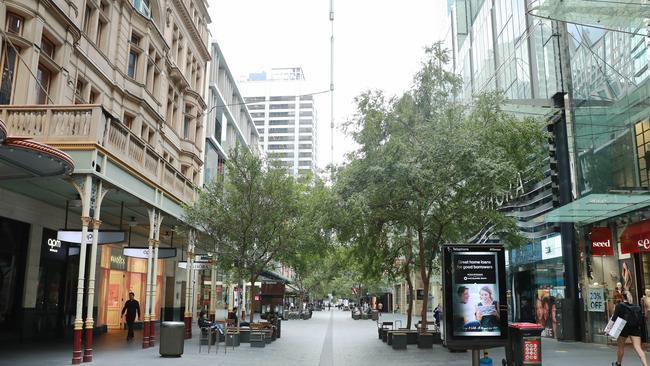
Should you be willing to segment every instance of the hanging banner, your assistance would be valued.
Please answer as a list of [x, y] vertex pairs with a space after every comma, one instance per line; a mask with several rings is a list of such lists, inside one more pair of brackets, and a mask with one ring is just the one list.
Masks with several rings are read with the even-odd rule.
[[562, 256], [562, 244], [560, 234], [546, 239], [542, 240], [541, 239], [542, 256], [542, 260], [550, 259], [560, 257]]
[[592, 228], [590, 233], [591, 241], [591, 252], [592, 256], [614, 256], [614, 249], [612, 243], [612, 233], [609, 227], [598, 227], [596, 228]]
[[[195, 270], [204, 270], [213, 268], [211, 263], [198, 263], [194, 262], [192, 268]], [[185, 261], [181, 262], [179, 262], [178, 265], [179, 268], [186, 269], [187, 267], [187, 262]]]
[[[123, 242], [125, 239], [125, 233], [121, 231], [99, 231], [97, 243], [99, 244], [116, 243]], [[67, 242], [77, 244], [81, 244], [81, 231], [69, 231], [59, 230], [57, 233], [57, 239], [63, 242]], [[89, 230], [86, 237], [86, 243], [90, 245], [92, 241], [93, 235], [92, 230]]]
[[[124, 247], [123, 250], [123, 255], [128, 257], [141, 258], [148, 258], [149, 251], [148, 247]], [[158, 248], [158, 259], [175, 258], [177, 253], [175, 248]]]

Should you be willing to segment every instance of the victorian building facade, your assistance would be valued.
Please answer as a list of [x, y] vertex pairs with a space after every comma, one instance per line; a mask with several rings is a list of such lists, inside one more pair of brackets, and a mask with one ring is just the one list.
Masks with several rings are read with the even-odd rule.
[[[0, 93], [0, 117], [11, 137], [33, 139], [66, 152], [74, 160], [75, 169], [67, 178], [27, 179], [3, 179], [0, 183], [0, 218], [5, 236], [13, 240], [1, 243], [2, 265], [11, 275], [3, 278], [3, 290], [0, 294], [0, 318], [2, 338], [31, 339], [46, 336], [65, 337], [74, 328], [73, 363], [92, 360], [92, 331], [122, 327], [120, 309], [129, 292], [134, 292], [142, 305], [145, 348], [154, 344], [154, 323], [164, 317], [178, 319], [190, 296], [179, 296], [186, 289], [185, 272], [176, 265], [183, 249], [192, 248], [176, 229], [182, 223], [182, 205], [193, 202], [203, 181], [205, 89], [207, 64], [210, 59], [207, 2], [203, 0], [8, 0], [0, 3], [1, 56]], [[158, 259], [159, 247], [179, 248], [177, 257]], [[87, 245], [62, 236], [64, 229], [87, 238]], [[128, 256], [123, 246], [141, 247], [144, 257]], [[82, 329], [85, 329], [85, 346], [81, 349]], [[108, 235], [107, 231], [117, 231], [117, 236]]]

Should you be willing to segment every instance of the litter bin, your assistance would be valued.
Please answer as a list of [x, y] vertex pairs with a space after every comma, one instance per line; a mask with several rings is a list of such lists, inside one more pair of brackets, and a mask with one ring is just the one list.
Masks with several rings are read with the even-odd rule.
[[162, 357], [180, 357], [184, 351], [184, 338], [185, 326], [184, 322], [180, 322], [164, 321], [161, 326], [160, 333], [159, 352]]
[[505, 366], [542, 365], [542, 354], [541, 333], [543, 328], [537, 324], [531, 323], [511, 323], [509, 326], [508, 342], [505, 348], [506, 359], [501, 363]]

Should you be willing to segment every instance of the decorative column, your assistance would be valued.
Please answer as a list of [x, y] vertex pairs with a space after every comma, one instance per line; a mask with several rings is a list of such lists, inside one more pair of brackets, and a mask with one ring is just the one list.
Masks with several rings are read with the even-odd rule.
[[157, 275], [158, 269], [157, 267], [159, 246], [160, 242], [159, 238], [160, 236], [160, 229], [163, 218], [159, 211], [156, 216], [154, 239], [153, 268], [151, 284], [152, 287], [150, 303], [150, 326], [149, 343], [150, 347], [153, 347], [155, 343], [155, 326], [157, 318], [156, 315], [156, 311], [160, 309], [155, 309], [156, 303]]
[[78, 276], [76, 307], [73, 336], [73, 351], [72, 364], [80, 364], [82, 360], [81, 353], [81, 347], [83, 323], [82, 314], [84, 289], [86, 257], [86, 239], [88, 232], [88, 227], [91, 221], [90, 214], [90, 207], [92, 183], [92, 179], [91, 175], [88, 175], [75, 181], [70, 182], [78, 192], [81, 198], [82, 204], [82, 210], [81, 219], [82, 225], [80, 245], [80, 254]]
[[155, 209], [148, 209], [149, 223], [150, 228], [149, 233], [147, 257], [147, 270], [146, 277], [145, 300], [143, 326], [143, 342], [142, 347], [147, 349], [150, 345], [150, 319], [151, 297], [151, 278], [153, 254], [153, 248], [155, 239], [156, 214]]
[[194, 255], [193, 251], [194, 237], [194, 233], [191, 229], [189, 233], [187, 254], [186, 271], [186, 283], [185, 306], [185, 312], [184, 316], [185, 326], [185, 338], [187, 339], [191, 338], [192, 310], [191, 300], [191, 296], [192, 267], [192, 260]]
[[210, 296], [210, 304], [209, 313], [210, 321], [215, 321], [216, 317], [216, 280], [217, 276], [216, 269], [216, 262], [215, 258], [211, 258], [211, 273]]
[[92, 362], [92, 347], [94, 323], [93, 314], [95, 286], [95, 281], [99, 228], [101, 224], [100, 217], [101, 204], [108, 190], [103, 188], [103, 183], [100, 179], [97, 184], [93, 186], [93, 193], [91, 197], [91, 208], [93, 211], [93, 218], [92, 222], [93, 228], [88, 282], [87, 305], [87, 310], [85, 326], [86, 335], [83, 362]]

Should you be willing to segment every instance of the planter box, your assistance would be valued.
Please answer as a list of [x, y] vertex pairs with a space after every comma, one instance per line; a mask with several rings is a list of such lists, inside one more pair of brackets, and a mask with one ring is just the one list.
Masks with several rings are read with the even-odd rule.
[[406, 350], [407, 348], [407, 334], [405, 333], [396, 332], [392, 334], [392, 348], [395, 350]]
[[432, 333], [421, 333], [417, 335], [418, 339], [418, 348], [426, 349], [431, 348], [432, 348], [433, 344], [433, 338], [434, 338]]

